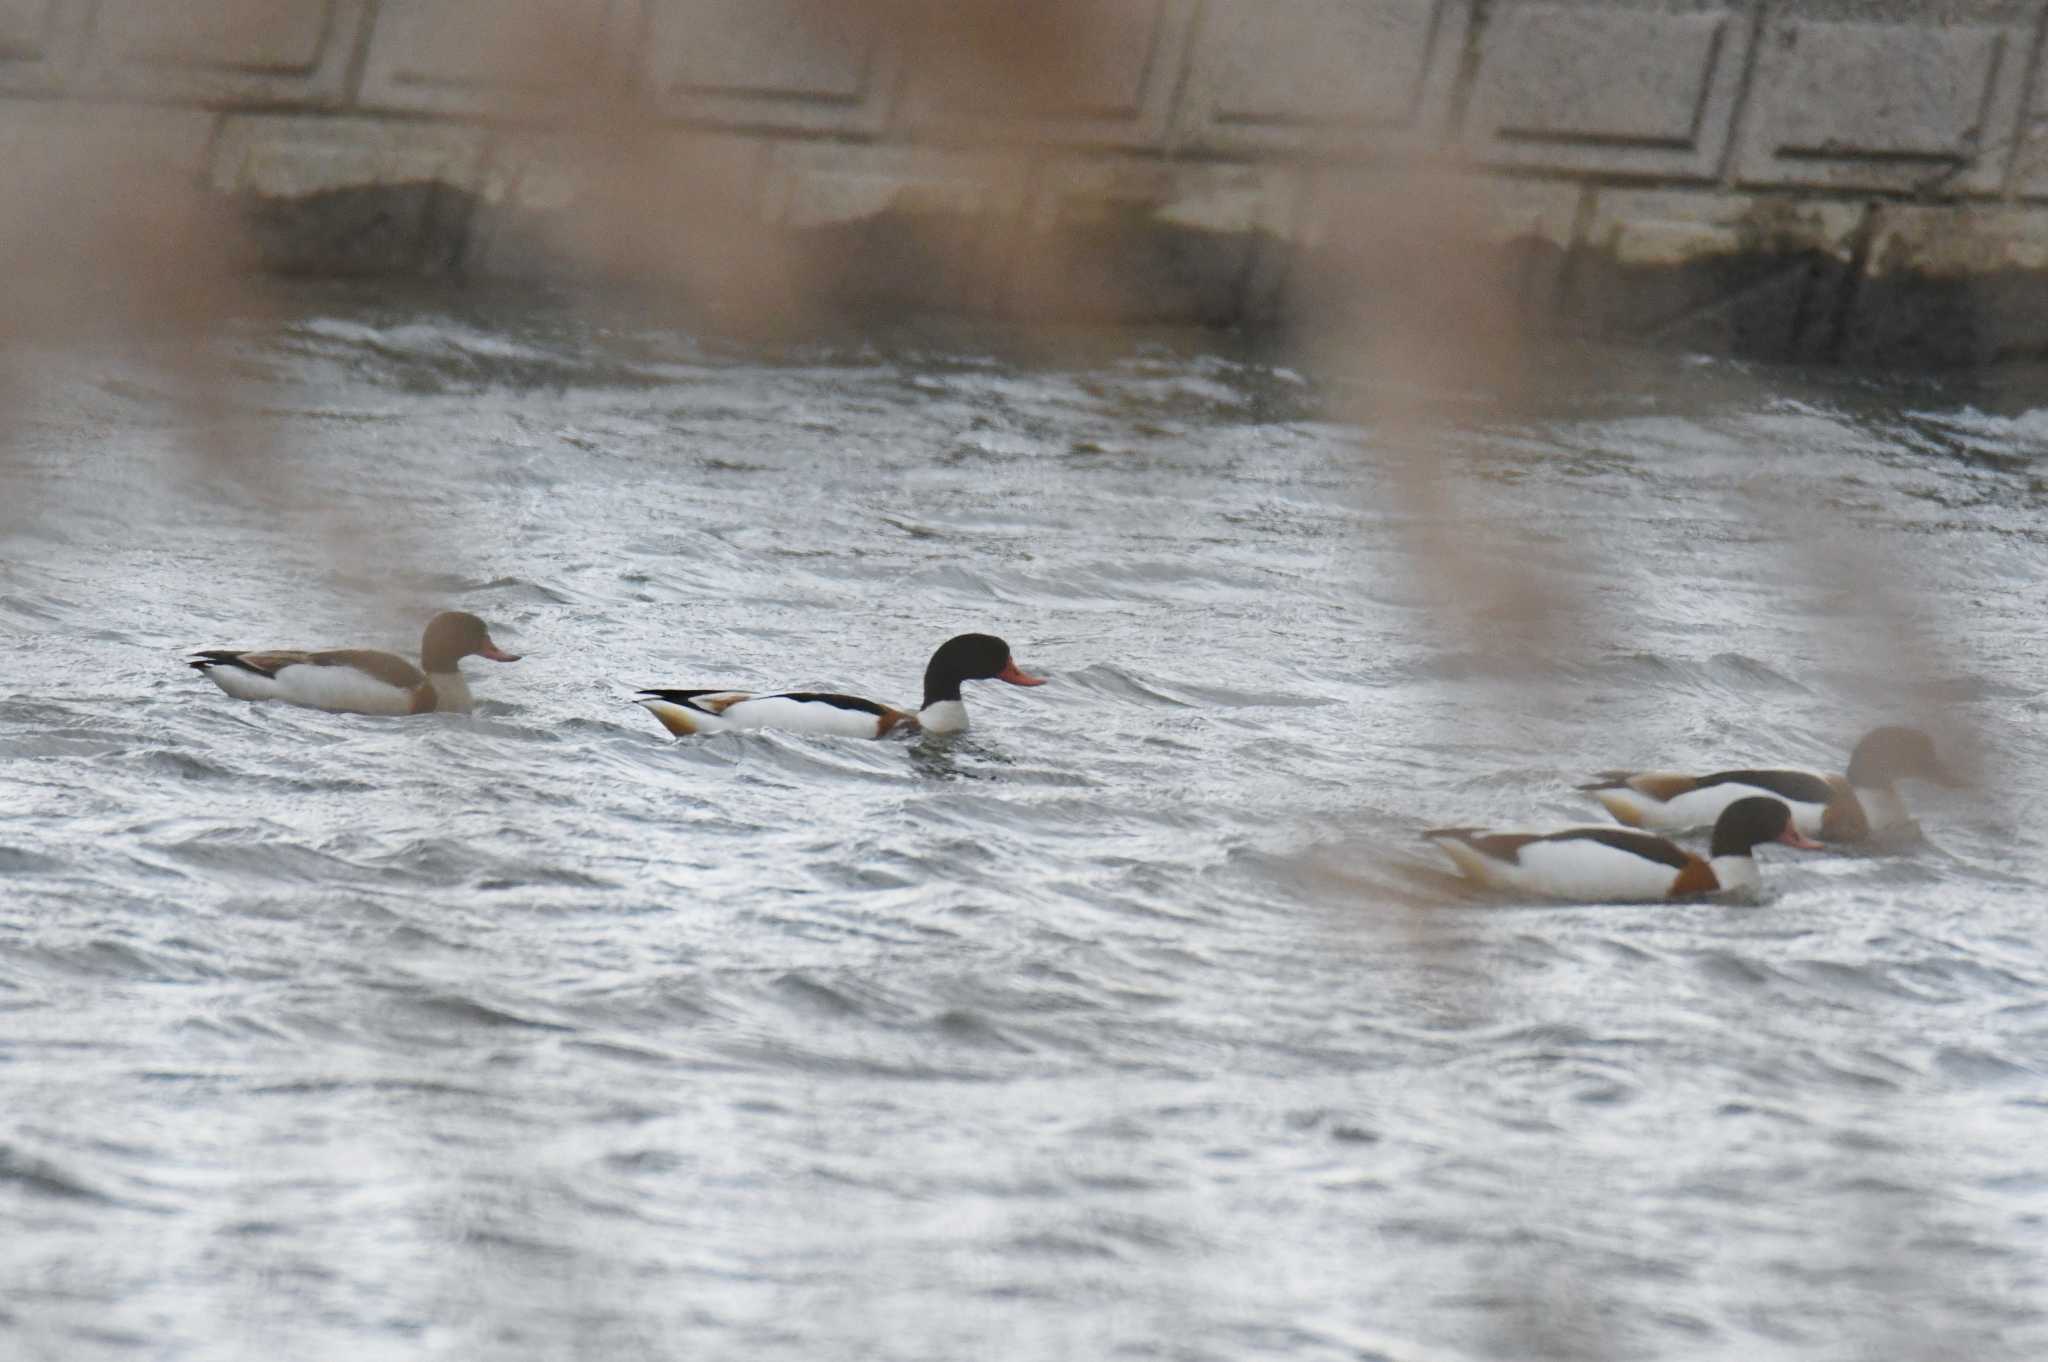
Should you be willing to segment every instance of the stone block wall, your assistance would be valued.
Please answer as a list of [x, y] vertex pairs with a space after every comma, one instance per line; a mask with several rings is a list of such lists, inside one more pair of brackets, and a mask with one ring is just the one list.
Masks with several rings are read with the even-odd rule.
[[[975, 34], [949, 34], [922, 0], [0, 0], [0, 146], [59, 142], [82, 111], [241, 207], [270, 267], [309, 272], [440, 271], [519, 275], [646, 267], [667, 252], [744, 263], [794, 249], [804, 285], [913, 306], [1223, 323], [1284, 317], [1313, 304], [1348, 236], [1420, 185], [1455, 184], [1462, 232], [1514, 261], [1521, 319], [1578, 333], [1770, 357], [1893, 362], [1978, 362], [2048, 355], [2048, 97], [2048, 0], [1035, 0], [978, 51]], [[635, 224], [596, 247], [587, 222], [595, 204]]]

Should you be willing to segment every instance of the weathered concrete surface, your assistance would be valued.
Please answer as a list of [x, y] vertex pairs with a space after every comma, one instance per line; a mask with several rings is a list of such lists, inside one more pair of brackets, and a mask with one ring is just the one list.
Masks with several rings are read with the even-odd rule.
[[1711, 181], [1719, 177], [1752, 40], [1751, 25], [1740, 11], [1727, 7], [1672, 14], [1636, 6], [1547, 4], [1504, 7], [1495, 12], [1482, 45], [1465, 123], [1466, 145], [1487, 164], [1666, 181]]
[[1508, 293], [1516, 326], [1768, 357], [1891, 363], [1981, 362], [2048, 355], [2048, 0], [1072, 0], [1018, 6], [880, 0], [0, 0], [0, 156], [48, 161], [78, 124], [126, 124], [207, 189], [241, 206], [258, 259], [288, 271], [658, 276], [699, 294], [781, 306], [936, 308], [1078, 318], [1255, 322], [1373, 310], [1375, 224], [1408, 219], [1419, 197], [1446, 192], [1442, 234]]
[[1843, 311], [1853, 291], [1857, 250], [1867, 211], [1855, 202], [1693, 190], [1616, 190], [1599, 195], [1581, 241], [1581, 261], [1560, 311], [1569, 321], [1590, 334], [1712, 352], [1810, 359], [1830, 358], [1842, 348]]
[[1851, 322], [1845, 329], [1842, 359], [1894, 364], [2021, 361], [2048, 357], [2042, 331], [2048, 311], [2048, 237], [2044, 237], [2038, 211], [1979, 205], [1958, 212], [1930, 206], [1895, 205], [1876, 211], [1868, 271], [1854, 298]]

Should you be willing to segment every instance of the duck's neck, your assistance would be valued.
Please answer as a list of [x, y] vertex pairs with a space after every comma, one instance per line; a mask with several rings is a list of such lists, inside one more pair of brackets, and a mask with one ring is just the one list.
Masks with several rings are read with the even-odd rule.
[[445, 671], [426, 670], [436, 696], [436, 709], [443, 711], [467, 711], [472, 708], [472, 696], [461, 672], [451, 663]]
[[1719, 891], [1755, 892], [1760, 887], [1761, 881], [1757, 866], [1750, 852], [1736, 854], [1714, 855], [1708, 863], [1715, 877]]
[[959, 702], [962, 698], [962, 681], [957, 675], [951, 674], [951, 669], [940, 670], [940, 657], [935, 656], [925, 674], [922, 708], [929, 709], [936, 704], [948, 701]]
[[955, 685], [953, 698], [934, 700], [928, 697], [918, 716], [919, 725], [923, 732], [941, 734], [957, 732], [965, 729], [968, 725], [967, 711]]
[[959, 676], [938, 670], [939, 658], [935, 656], [924, 677], [924, 697], [918, 717], [922, 730], [931, 733], [947, 733], [960, 731], [967, 726], [967, 713], [963, 701]]

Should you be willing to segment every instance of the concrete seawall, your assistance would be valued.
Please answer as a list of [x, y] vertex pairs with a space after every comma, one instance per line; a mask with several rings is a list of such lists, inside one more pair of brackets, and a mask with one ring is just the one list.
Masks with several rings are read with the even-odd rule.
[[537, 277], [625, 269], [691, 254], [699, 282], [781, 251], [806, 288], [869, 303], [1114, 319], [1264, 321], [1332, 305], [1325, 261], [1355, 222], [1419, 191], [1454, 198], [1474, 247], [1507, 268], [1521, 322], [1543, 329], [1756, 356], [1885, 363], [1968, 363], [2048, 357], [2048, 0], [1591, 0], [1045, 0], [985, 44], [934, 41], [915, 4], [765, 0], [0, 0], [0, 144], [54, 146], [82, 122], [236, 206], [268, 268], [313, 273], [438, 272]]

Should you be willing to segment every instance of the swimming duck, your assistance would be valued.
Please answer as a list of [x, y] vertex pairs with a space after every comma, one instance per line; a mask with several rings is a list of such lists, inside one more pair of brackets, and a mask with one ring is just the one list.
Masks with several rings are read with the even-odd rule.
[[871, 738], [901, 732], [954, 733], [968, 726], [960, 688], [964, 681], [994, 679], [1020, 686], [1038, 686], [1044, 679], [1024, 673], [1015, 665], [1008, 643], [992, 635], [973, 633], [950, 638], [933, 653], [925, 672], [923, 705], [915, 714], [870, 700], [835, 693], [791, 692], [768, 694], [706, 689], [648, 689], [634, 701], [646, 708], [673, 734], [680, 736], [756, 728]]
[[1913, 777], [1951, 788], [1960, 783], [1938, 759], [1932, 739], [1920, 730], [1896, 725], [1876, 728], [1857, 743], [1844, 776], [1784, 768], [1728, 770], [1698, 776], [1666, 771], [1639, 772], [1609, 771], [1579, 788], [1594, 795], [1616, 820], [1631, 827], [1676, 830], [1706, 825], [1731, 803], [1746, 796], [1764, 794], [1785, 800], [1801, 832], [1831, 842], [1852, 842], [1910, 826], [1912, 821], [1895, 783]]
[[461, 658], [474, 655], [501, 662], [516, 662], [520, 657], [496, 648], [482, 619], [465, 611], [436, 614], [423, 631], [420, 667], [396, 654], [362, 648], [314, 652], [280, 650], [260, 651], [207, 650], [196, 653], [188, 663], [236, 699], [276, 701], [333, 712], [379, 715], [407, 715], [436, 711], [467, 711], [472, 698], [458, 666]]
[[1650, 901], [1730, 891], [1753, 891], [1761, 884], [1752, 852], [1757, 845], [1773, 841], [1809, 850], [1820, 846], [1798, 832], [1790, 808], [1780, 799], [1752, 795], [1731, 802], [1716, 819], [1708, 858], [1687, 851], [1660, 836], [1606, 825], [1579, 826], [1539, 833], [1449, 827], [1425, 833], [1457, 866], [1466, 877], [1488, 887], [1582, 902]]

